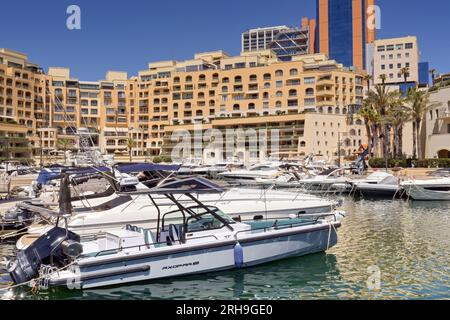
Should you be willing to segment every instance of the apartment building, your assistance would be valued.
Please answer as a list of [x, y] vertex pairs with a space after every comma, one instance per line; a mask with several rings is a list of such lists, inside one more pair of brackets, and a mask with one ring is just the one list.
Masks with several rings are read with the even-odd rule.
[[[255, 127], [268, 123], [283, 129], [281, 152], [296, 154], [318, 153], [331, 155], [337, 152], [336, 137], [330, 132], [323, 135], [321, 130], [312, 144], [309, 134], [315, 130], [310, 119], [320, 116], [330, 120], [319, 121], [318, 127], [324, 124], [331, 130], [330, 123], [348, 133], [352, 130], [356, 137], [348, 143], [347, 155], [357, 150], [358, 143], [364, 139], [362, 123], [354, 121], [354, 115], [361, 106], [363, 99], [363, 75], [350, 71], [322, 54], [298, 56], [287, 62], [280, 61], [271, 50], [244, 53], [234, 57], [220, 51], [196, 54], [191, 61], [164, 61], [152, 63], [135, 77], [129, 78], [126, 72], [108, 72], [103, 81], [87, 82], [73, 78], [68, 68], [50, 68], [46, 75], [35, 65], [28, 63], [25, 55], [3, 49], [0, 67], [0, 118], [15, 121], [26, 129], [26, 133], [37, 156], [43, 150], [46, 155], [50, 155], [58, 149], [58, 140], [64, 139], [70, 142], [71, 149], [77, 150], [93, 147], [110, 154], [127, 154], [127, 138], [132, 138], [135, 142], [132, 153], [138, 156], [155, 156], [160, 154], [162, 149], [168, 152], [167, 135], [175, 129], [199, 124], [215, 126], [222, 129], [238, 120]], [[307, 128], [302, 137], [300, 128], [303, 124]], [[292, 131], [287, 129], [289, 122], [294, 124]]]
[[421, 146], [422, 156], [430, 159], [435, 158], [450, 158], [450, 86], [442, 87], [430, 93], [430, 101], [434, 103], [441, 103], [427, 111], [421, 134], [425, 136], [421, 140], [422, 145]]

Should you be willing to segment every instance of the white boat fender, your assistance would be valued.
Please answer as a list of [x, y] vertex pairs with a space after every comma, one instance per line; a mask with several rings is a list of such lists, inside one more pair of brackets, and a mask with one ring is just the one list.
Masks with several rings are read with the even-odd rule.
[[234, 248], [234, 254], [235, 266], [238, 268], [242, 268], [244, 264], [243, 251], [243, 249], [239, 242], [237, 242]]
[[339, 222], [343, 221], [343, 220], [346, 216], [346, 212], [344, 211], [337, 211], [335, 214], [336, 220]]

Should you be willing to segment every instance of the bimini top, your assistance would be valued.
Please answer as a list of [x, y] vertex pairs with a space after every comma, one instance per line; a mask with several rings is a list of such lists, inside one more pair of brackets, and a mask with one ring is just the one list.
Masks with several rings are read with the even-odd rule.
[[148, 172], [149, 171], [178, 171], [180, 167], [179, 165], [162, 165], [150, 163], [136, 163], [132, 164], [121, 164], [117, 165], [117, 170], [122, 173]]
[[163, 194], [179, 194], [177, 195], [185, 194], [194, 194], [217, 193], [221, 193], [225, 192], [225, 189], [219, 185], [212, 182], [204, 178], [198, 177], [189, 177], [191, 178], [182, 179], [168, 182], [160, 185], [156, 187], [145, 190], [140, 190], [128, 192], [122, 192], [117, 194], [122, 195], [140, 195]]
[[107, 167], [90, 167], [82, 168], [84, 167], [79, 168], [61, 167], [50, 167], [48, 168], [43, 168], [40, 172], [37, 179], [37, 183], [44, 185], [50, 182], [50, 181], [60, 179], [63, 172], [69, 175], [73, 175], [80, 176], [86, 175], [107, 172], [112, 170]]

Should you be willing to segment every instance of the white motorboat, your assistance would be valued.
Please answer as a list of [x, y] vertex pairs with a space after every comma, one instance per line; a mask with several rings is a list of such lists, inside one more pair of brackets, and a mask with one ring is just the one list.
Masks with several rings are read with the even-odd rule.
[[352, 186], [352, 191], [363, 196], [370, 197], [387, 197], [392, 198], [397, 195], [400, 196], [402, 193], [402, 188], [400, 185], [400, 180], [396, 177], [391, 174], [384, 172], [375, 172], [367, 177], [367, 178], [349, 181]]
[[[200, 178], [191, 178], [165, 184], [147, 191], [147, 196], [162, 195], [173, 201], [177, 209], [163, 214], [159, 211], [157, 228], [152, 230], [128, 226], [124, 229], [111, 230], [103, 237], [91, 240], [81, 241], [80, 236], [60, 227], [55, 227], [39, 238], [28, 249], [18, 252], [17, 259], [9, 264], [8, 270], [15, 284], [25, 284], [45, 273], [45, 283], [51, 286], [63, 286], [73, 289], [86, 289], [186, 275], [253, 266], [290, 257], [300, 256], [328, 250], [337, 243], [337, 232], [343, 216], [339, 213], [309, 218], [301, 218], [297, 215], [285, 219], [244, 222], [235, 221], [215, 207], [204, 204], [191, 194], [200, 193], [223, 192], [220, 187]], [[186, 207], [177, 200], [178, 195], [188, 197], [194, 202], [194, 206]]]
[[425, 180], [410, 180], [402, 182], [401, 185], [405, 190], [408, 196], [414, 200], [427, 201], [450, 201], [450, 177], [444, 177], [444, 178]]
[[236, 170], [223, 172], [218, 174], [218, 177], [232, 183], [243, 184], [243, 185], [252, 184], [257, 184], [258, 179], [273, 179], [284, 173], [282, 172], [282, 166], [286, 165], [285, 163], [272, 161], [270, 162], [254, 165], [246, 170]]

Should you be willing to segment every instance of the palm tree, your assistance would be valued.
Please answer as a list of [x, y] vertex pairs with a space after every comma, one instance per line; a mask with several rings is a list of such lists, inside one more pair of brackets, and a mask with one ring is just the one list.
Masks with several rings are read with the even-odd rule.
[[394, 158], [403, 158], [403, 130], [405, 123], [411, 121], [411, 110], [403, 104], [403, 101], [400, 97], [391, 108], [388, 113], [386, 120], [393, 126], [394, 138]]
[[128, 137], [126, 143], [127, 149], [129, 154], [129, 158], [130, 164], [132, 161], [132, 151], [137, 145], [136, 141], [131, 137]]
[[365, 128], [366, 128], [367, 139], [369, 146], [369, 151], [372, 155], [372, 150], [377, 148], [377, 143], [378, 132], [377, 125], [378, 123], [377, 114], [373, 107], [369, 101], [364, 101], [364, 105], [362, 109], [361, 108], [358, 114], [364, 119]]
[[381, 74], [379, 77], [379, 78], [382, 82], [383, 87], [384, 86], [387, 78], [386, 74]]
[[73, 146], [74, 144], [72, 140], [68, 138], [61, 138], [57, 140], [57, 144], [56, 145], [58, 150], [62, 150], [64, 153], [64, 162], [68, 161], [67, 160], [67, 158], [66, 151], [69, 150], [73, 149]]
[[406, 96], [408, 93], [407, 84], [407, 80], [409, 76], [409, 72], [410, 72], [408, 67], [404, 67], [400, 69], [400, 74], [403, 76], [404, 80], [405, 87], [405, 91], [404, 95]]
[[366, 80], [367, 86], [367, 90], [369, 93], [370, 89], [370, 82], [373, 78], [373, 76], [369, 74], [366, 74], [364, 77], [365, 82]]
[[[397, 95], [394, 91], [389, 91], [385, 85], [376, 85], [374, 90], [370, 91], [366, 99], [366, 103], [371, 104], [380, 120], [387, 116], [387, 111], [396, 99]], [[383, 151], [381, 154], [386, 157], [389, 147], [389, 123], [384, 122], [379, 136], [383, 138]]]
[[417, 156], [421, 157], [421, 149], [420, 143], [418, 143], [419, 132], [422, 120], [428, 110], [434, 107], [441, 105], [441, 103], [430, 102], [430, 93], [413, 88], [409, 92], [407, 99], [410, 105], [411, 112], [411, 116], [413, 121], [413, 158], [417, 160]]

